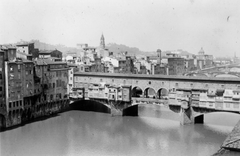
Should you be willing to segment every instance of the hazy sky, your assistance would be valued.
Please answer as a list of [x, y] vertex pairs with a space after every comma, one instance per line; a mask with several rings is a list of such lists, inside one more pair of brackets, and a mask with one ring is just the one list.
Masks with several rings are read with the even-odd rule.
[[106, 43], [113, 43], [124, 44], [133, 47], [137, 47], [141, 50], [146, 51], [155, 51], [159, 48], [163, 51], [181, 49], [186, 50], [192, 53], [197, 53], [202, 46], [207, 54], [212, 54], [216, 56], [233, 56], [235, 52], [240, 58], [240, 1], [238, 0], [159, 0], [154, 1], [148, 0], [67, 0], [0, 0], [0, 17], [1, 21], [0, 32], [0, 44], [7, 43], [13, 43], [21, 40], [28, 40], [35, 39], [52, 44], [62, 44], [75, 47], [77, 43], [87, 43], [92, 46], [98, 46], [100, 42], [100, 37], [103, 32]]

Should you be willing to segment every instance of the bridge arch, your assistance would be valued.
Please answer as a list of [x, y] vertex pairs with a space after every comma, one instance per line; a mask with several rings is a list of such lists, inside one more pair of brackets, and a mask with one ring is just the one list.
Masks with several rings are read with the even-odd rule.
[[205, 73], [201, 73], [195, 72], [193, 73], [188, 73], [184, 75], [186, 76], [199, 77], [207, 77], [209, 76]]
[[226, 77], [235, 78], [239, 78], [239, 76], [234, 74], [226, 73], [222, 74], [224, 73], [220, 74], [218, 74], [213, 77]]
[[110, 106], [104, 103], [99, 101], [93, 100], [89, 99], [91, 100], [82, 100], [74, 101], [70, 106], [71, 109], [74, 110], [92, 111], [95, 112], [110, 113], [111, 113], [111, 109]]
[[136, 86], [132, 88], [132, 97], [142, 97], [143, 95], [143, 91], [140, 87]]
[[219, 71], [217, 72], [212, 72], [211, 75], [212, 77], [216, 77], [218, 75], [225, 74], [225, 72]]
[[238, 66], [239, 67], [234, 67], [230, 68], [230, 72], [238, 72], [239, 74], [240, 70], [240, 67]]
[[[162, 111], [162, 109], [166, 109], [170, 110], [168, 111], [177, 115], [180, 113], [181, 113], [181, 107], [177, 107], [171, 106], [167, 107], [163, 107], [163, 105], [159, 103], [156, 103], [152, 104], [154, 103], [148, 104], [150, 103], [146, 103], [137, 102], [137, 103], [132, 104], [134, 105], [130, 105], [130, 106], [123, 109], [123, 116], [138, 116], [138, 112], [139, 108], [138, 109], [139, 105], [141, 107], [152, 106], [154, 107], [150, 107], [151, 110], [152, 109], [154, 112], [156, 107], [155, 106], [158, 106], [160, 111]], [[146, 107], [148, 108], [150, 108], [148, 107]]]
[[[204, 123], [204, 119], [206, 115], [213, 115], [213, 114], [217, 116], [215, 117], [212, 116], [212, 118], [216, 118], [214, 120], [216, 119], [216, 121], [218, 121], [217, 118], [218, 120], [220, 113], [224, 113], [224, 116], [229, 115], [234, 115], [232, 114], [239, 115], [239, 112], [235, 112], [227, 111], [228, 112], [224, 111], [207, 111], [209, 112], [196, 113], [195, 112], [193, 116], [194, 122], [195, 123]], [[226, 120], [222, 120], [227, 123], [228, 122], [227, 120], [229, 119], [230, 122], [231, 118], [229, 118], [227, 116]], [[238, 118], [237, 120], [239, 120]], [[222, 114], [221, 115], [222, 117]]]
[[221, 110], [223, 111], [219, 110], [208, 111], [202, 112], [197, 112], [195, 111], [197, 110], [193, 109], [195, 113], [194, 112], [194, 117], [197, 117], [201, 115], [214, 114], [222, 113], [231, 114], [235, 114], [239, 115], [240, 113], [240, 112], [228, 111]]
[[159, 99], [161, 99], [167, 96], [168, 96], [168, 90], [165, 88], [161, 88], [159, 89], [158, 89], [156, 98]]
[[156, 93], [155, 89], [151, 88], [152, 87], [147, 87], [146, 89], [145, 87], [144, 93], [144, 97], [147, 98], [156, 98]]

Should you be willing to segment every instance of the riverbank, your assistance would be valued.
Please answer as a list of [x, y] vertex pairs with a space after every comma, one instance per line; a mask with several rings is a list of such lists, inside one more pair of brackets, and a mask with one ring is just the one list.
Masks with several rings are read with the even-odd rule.
[[69, 100], [57, 100], [59, 101], [51, 102], [48, 103], [48, 102], [32, 106], [27, 109], [23, 110], [24, 109], [9, 111], [9, 113], [7, 114], [0, 114], [0, 123], [1, 121], [0, 127], [0, 131], [11, 129], [30, 123], [40, 120], [46, 119], [56, 115], [61, 112], [68, 111], [69, 109]]
[[14, 129], [25, 125], [31, 123], [45, 120], [54, 117], [58, 116], [59, 113], [75, 110], [90, 111], [106, 113], [111, 113], [111, 110], [107, 107], [103, 105], [99, 105], [97, 102], [91, 101], [92, 102], [85, 100], [87, 101], [81, 101], [70, 104], [68, 100], [64, 103], [56, 103], [53, 105], [44, 104], [37, 108], [34, 107], [26, 112], [23, 111], [23, 113], [19, 115], [13, 115], [15, 116], [8, 115], [4, 115], [5, 120], [0, 128], [0, 132], [3, 131]]

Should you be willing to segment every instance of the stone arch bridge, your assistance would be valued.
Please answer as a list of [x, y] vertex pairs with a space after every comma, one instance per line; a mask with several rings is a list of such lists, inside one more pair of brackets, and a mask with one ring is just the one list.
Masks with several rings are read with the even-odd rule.
[[198, 76], [213, 77], [217, 77], [218, 75], [227, 74], [230, 76], [234, 76], [240, 78], [240, 65], [238, 64], [229, 64], [225, 65], [215, 66], [212, 67], [201, 69], [193, 71], [188, 72], [183, 75], [188, 76]]
[[[133, 90], [132, 99], [133, 100], [131, 103], [123, 104], [121, 110], [123, 115], [128, 113], [128, 108], [132, 112], [136, 112], [137, 106], [142, 103], [149, 104], [164, 104], [164, 98], [169, 92], [173, 92], [177, 89], [208, 89], [212, 88], [224, 90], [225, 89], [240, 90], [240, 79], [231, 78], [201, 77], [191, 77], [177, 76], [155, 75], [149, 75], [127, 74], [121, 74], [99, 73], [83, 73], [79, 72], [74, 74], [74, 87], [81, 87], [88, 88], [89, 85], [93, 83], [99, 83], [103, 82], [108, 84], [123, 85], [131, 85]], [[175, 112], [179, 113], [182, 117], [182, 124], [191, 123], [203, 123], [203, 115], [210, 112], [219, 111], [225, 111], [223, 110], [215, 110], [204, 108], [198, 108], [191, 106], [184, 110], [181, 106], [173, 106], [169, 105], [169, 108]], [[107, 103], [103, 101], [99, 101], [100, 103], [107, 104]], [[238, 111], [233, 113], [240, 113]]]
[[[204, 108], [191, 107], [187, 108], [183, 108], [180, 106], [169, 105], [156, 100], [154, 100], [158, 102], [148, 102], [152, 100], [150, 98], [149, 101], [144, 101], [140, 99], [136, 98], [130, 103], [129, 103], [113, 102], [115, 101], [110, 102], [106, 100], [92, 99], [87, 99], [88, 103], [94, 103], [95, 107], [99, 107], [97, 109], [98, 112], [100, 107], [100, 112], [110, 113], [113, 116], [138, 116], [138, 106], [143, 105], [153, 105], [164, 106], [166, 107], [175, 113], [179, 115], [180, 122], [182, 125], [189, 124], [193, 124], [200, 123], [200, 124], [204, 123], [204, 115], [209, 113], [220, 112], [224, 112], [235, 113], [239, 114], [239, 112], [233, 111], [216, 110]], [[75, 101], [73, 105], [76, 104], [75, 107], [83, 102], [82, 100], [77, 100], [79, 101]], [[89, 111], [96, 111], [96, 109], [86, 109]], [[97, 104], [98, 106], [95, 105]]]

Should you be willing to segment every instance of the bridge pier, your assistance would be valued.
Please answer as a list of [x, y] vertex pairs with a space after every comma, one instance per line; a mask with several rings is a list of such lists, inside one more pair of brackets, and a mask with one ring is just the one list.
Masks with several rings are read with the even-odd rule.
[[119, 109], [120, 108], [116, 108], [111, 106], [111, 115], [114, 116], [138, 116], [138, 105], [133, 105], [135, 106], [129, 106], [131, 107], [126, 106]]
[[192, 121], [194, 120], [192, 115], [192, 111], [190, 107], [187, 109], [181, 108], [180, 116], [181, 116], [180, 124], [183, 125], [191, 124], [195, 122]]
[[123, 111], [115, 108], [111, 107], [111, 115], [114, 116], [123, 116]]
[[193, 107], [190, 107], [186, 109], [182, 108], [181, 107], [181, 111], [180, 113], [181, 119], [180, 121], [181, 125], [194, 124], [200, 124], [204, 123], [204, 114], [199, 115], [195, 117], [195, 114], [193, 109], [191, 108]]

